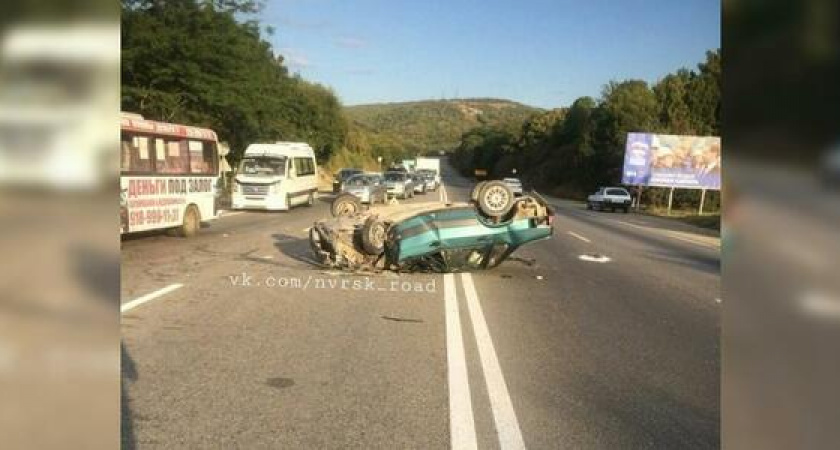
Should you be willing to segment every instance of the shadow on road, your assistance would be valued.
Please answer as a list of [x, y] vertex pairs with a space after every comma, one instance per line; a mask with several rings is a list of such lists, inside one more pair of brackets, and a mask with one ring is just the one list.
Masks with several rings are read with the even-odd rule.
[[127, 383], [136, 381], [138, 377], [136, 366], [133, 360], [130, 356], [123, 342], [121, 342], [121, 380], [120, 413], [121, 449], [126, 450], [132, 450], [136, 448], [136, 439], [134, 432], [133, 415], [131, 409], [131, 403], [127, 391]]
[[308, 238], [302, 239], [298, 237], [280, 233], [276, 233], [271, 236], [274, 240], [274, 246], [282, 253], [286, 256], [296, 261], [304, 263], [312, 267], [321, 268], [323, 267], [313, 256]]

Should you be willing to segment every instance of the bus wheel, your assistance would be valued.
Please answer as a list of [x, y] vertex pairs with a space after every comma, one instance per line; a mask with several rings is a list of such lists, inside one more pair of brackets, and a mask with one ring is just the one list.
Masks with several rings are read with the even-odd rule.
[[194, 236], [198, 232], [200, 225], [200, 215], [197, 209], [194, 205], [189, 205], [185, 211], [183, 219], [183, 223], [181, 227], [180, 234], [184, 237], [188, 238]]

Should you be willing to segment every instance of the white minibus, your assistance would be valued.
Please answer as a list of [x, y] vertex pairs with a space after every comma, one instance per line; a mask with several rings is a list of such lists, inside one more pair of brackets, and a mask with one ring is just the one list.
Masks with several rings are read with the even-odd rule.
[[249, 145], [245, 151], [235, 176], [232, 197], [232, 209], [242, 209], [287, 210], [296, 205], [312, 205], [317, 197], [317, 165], [313, 149], [307, 143], [285, 142], [259, 143]]

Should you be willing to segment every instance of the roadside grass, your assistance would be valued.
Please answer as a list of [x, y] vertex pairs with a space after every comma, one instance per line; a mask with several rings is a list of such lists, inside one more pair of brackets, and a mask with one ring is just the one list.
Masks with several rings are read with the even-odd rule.
[[640, 212], [644, 214], [676, 220], [698, 227], [720, 231], [721, 217], [719, 212], [710, 213], [708, 214], [698, 215], [696, 209], [672, 209], [671, 214], [668, 216], [667, 208], [658, 206], [644, 207]]

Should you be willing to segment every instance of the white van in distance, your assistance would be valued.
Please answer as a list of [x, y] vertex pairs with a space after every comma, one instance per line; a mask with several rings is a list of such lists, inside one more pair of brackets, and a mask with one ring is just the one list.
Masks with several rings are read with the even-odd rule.
[[232, 196], [232, 209], [242, 209], [287, 210], [296, 205], [312, 205], [317, 197], [317, 167], [313, 149], [307, 143], [284, 142], [251, 144], [245, 151], [236, 173]]

